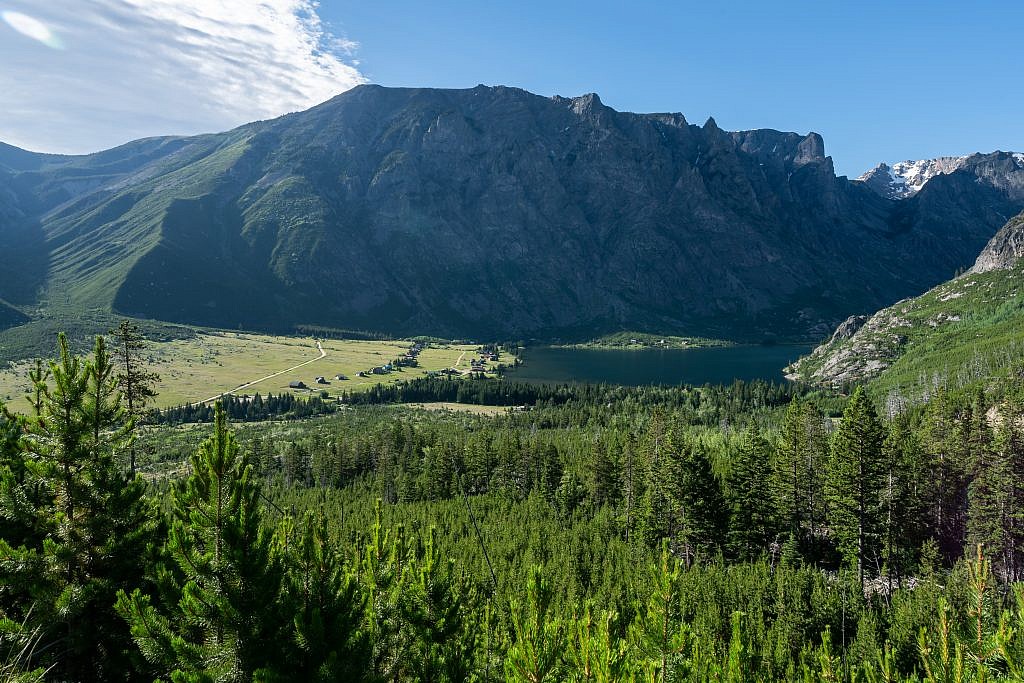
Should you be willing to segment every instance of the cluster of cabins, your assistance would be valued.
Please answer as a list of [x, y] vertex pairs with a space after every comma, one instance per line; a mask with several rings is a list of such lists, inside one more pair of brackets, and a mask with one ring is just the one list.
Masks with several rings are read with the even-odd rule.
[[[399, 367], [416, 367], [418, 363], [418, 357], [423, 348], [423, 343], [415, 342], [403, 356], [389, 363], [358, 372], [356, 376], [364, 378], [374, 375], [383, 375], [391, 373]], [[303, 381], [297, 380], [289, 383], [289, 389], [304, 390], [309, 388]], [[328, 385], [331, 383], [323, 376], [316, 376], [313, 382], [318, 385]], [[334, 379], [341, 381], [348, 380], [348, 376], [338, 373]]]
[[[289, 388], [301, 390], [310, 388], [302, 381], [300, 380], [296, 380], [289, 383]], [[318, 385], [329, 385], [330, 383], [325, 376], [316, 376], [314, 379], [314, 383]], [[335, 379], [338, 380], [343, 381], [349, 378], [345, 375], [341, 373], [335, 375]]]

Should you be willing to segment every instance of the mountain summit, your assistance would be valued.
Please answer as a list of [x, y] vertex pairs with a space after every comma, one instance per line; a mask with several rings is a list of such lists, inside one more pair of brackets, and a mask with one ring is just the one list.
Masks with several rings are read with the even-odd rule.
[[465, 91], [365, 86], [355, 88], [309, 110], [211, 135], [145, 139], [90, 156], [46, 156], [0, 147], [0, 245], [12, 266], [0, 272], [0, 298], [26, 311], [71, 306], [191, 324], [287, 331], [300, 323], [407, 334], [485, 337], [568, 337], [631, 329], [748, 339], [818, 337], [852, 312], [871, 310], [931, 287], [971, 261], [1008, 217], [1024, 209], [1024, 174], [1011, 155], [989, 155], [931, 179], [913, 195], [894, 203], [862, 183], [836, 176], [821, 136], [768, 130], [724, 131], [713, 121], [693, 126], [679, 113], [634, 114], [615, 111], [594, 95], [544, 98], [516, 88], [479, 86]]
[[888, 199], [904, 199], [912, 196], [922, 189], [927, 182], [939, 175], [946, 175], [962, 169], [995, 183], [1005, 182], [1019, 195], [1023, 190], [1019, 180], [1012, 180], [1024, 166], [1024, 154], [996, 152], [989, 154], [977, 154], [955, 157], [942, 157], [917, 161], [909, 160], [896, 163], [891, 166], [883, 162], [856, 179]]

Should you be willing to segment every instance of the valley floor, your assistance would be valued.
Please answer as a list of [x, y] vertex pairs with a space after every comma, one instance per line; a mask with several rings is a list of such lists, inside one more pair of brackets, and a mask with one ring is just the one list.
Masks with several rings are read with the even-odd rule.
[[[424, 377], [433, 372], [452, 369], [461, 374], [470, 372], [477, 345], [436, 343], [425, 344], [417, 359], [417, 367], [401, 367], [386, 374], [373, 374], [371, 369], [386, 365], [406, 354], [413, 343], [408, 341], [343, 340], [279, 336], [234, 332], [204, 331], [191, 338], [149, 344], [147, 361], [161, 377], [156, 404], [158, 408], [205, 401], [243, 388], [245, 393], [278, 394], [292, 391], [300, 395], [324, 392], [333, 397], [346, 392], [367, 390], [378, 385]], [[19, 397], [29, 392], [28, 371], [34, 361], [25, 360], [14, 364], [0, 372], [0, 399], [16, 410], [23, 407]], [[309, 389], [295, 390], [289, 388], [290, 382], [303, 382]], [[314, 378], [323, 376], [328, 384], [318, 384]], [[338, 380], [338, 374], [348, 379]]]

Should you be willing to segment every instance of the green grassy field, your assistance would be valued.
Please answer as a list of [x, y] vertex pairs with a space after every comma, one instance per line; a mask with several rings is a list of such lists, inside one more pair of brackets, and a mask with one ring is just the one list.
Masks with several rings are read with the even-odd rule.
[[[325, 356], [321, 358], [315, 339], [229, 332], [201, 332], [193, 337], [150, 344], [147, 355], [150, 367], [161, 375], [156, 406], [162, 407], [202, 401], [271, 375], [276, 375], [245, 388], [241, 393], [279, 393], [290, 391], [300, 394], [325, 391], [332, 396], [348, 391], [362, 391], [376, 385], [425, 376], [429, 372], [451, 368], [468, 373], [471, 359], [477, 358], [476, 345], [429, 343], [418, 356], [418, 367], [405, 367], [387, 374], [359, 377], [358, 373], [389, 363], [407, 352], [412, 343], [405, 341], [320, 340]], [[33, 361], [26, 360], [14, 364], [0, 373], [0, 398], [19, 411], [28, 405], [20, 397], [29, 391], [27, 372]], [[288, 384], [293, 381], [303, 381], [310, 390], [290, 390]], [[324, 376], [330, 384], [315, 384], [316, 376]], [[299, 368], [276, 374], [308, 361], [313, 361]], [[346, 376], [346, 380], [335, 379], [338, 374]]]

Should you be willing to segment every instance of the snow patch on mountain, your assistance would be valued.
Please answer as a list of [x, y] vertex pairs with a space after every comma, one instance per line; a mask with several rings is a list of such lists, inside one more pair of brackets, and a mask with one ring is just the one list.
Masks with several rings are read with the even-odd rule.
[[906, 160], [889, 165], [883, 162], [857, 179], [870, 185], [882, 195], [892, 199], [903, 199], [914, 195], [932, 178], [938, 175], [952, 173], [962, 166], [969, 156], [949, 156], [923, 160]]

